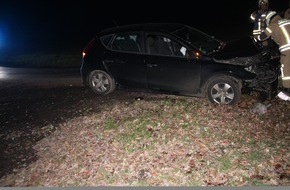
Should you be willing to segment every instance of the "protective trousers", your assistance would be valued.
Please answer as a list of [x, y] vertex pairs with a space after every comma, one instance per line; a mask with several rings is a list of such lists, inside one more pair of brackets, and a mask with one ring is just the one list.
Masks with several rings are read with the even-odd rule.
[[281, 68], [281, 72], [282, 86], [285, 88], [290, 88], [290, 50], [289, 50], [285, 52], [282, 52], [284, 53], [280, 56]]

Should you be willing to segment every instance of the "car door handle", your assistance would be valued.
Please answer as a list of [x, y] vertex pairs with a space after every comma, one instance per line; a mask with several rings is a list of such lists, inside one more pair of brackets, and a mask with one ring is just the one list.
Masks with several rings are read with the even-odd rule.
[[113, 60], [105, 60], [102, 62], [107, 63], [113, 63], [115, 61]]
[[159, 65], [155, 64], [147, 64], [147, 67], [153, 68], [151, 67], [157, 67]]
[[126, 63], [124, 61], [118, 60], [105, 60], [102, 62], [106, 64], [107, 63], [116, 63], [114, 62]]

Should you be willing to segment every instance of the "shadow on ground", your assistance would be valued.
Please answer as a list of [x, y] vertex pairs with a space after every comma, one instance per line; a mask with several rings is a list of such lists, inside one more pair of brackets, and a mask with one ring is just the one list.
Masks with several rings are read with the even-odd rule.
[[68, 120], [91, 113], [98, 112], [105, 106], [108, 108], [111, 104], [113, 99], [118, 99], [118, 101], [126, 101], [127, 98], [132, 99], [128, 93], [118, 92], [118, 96], [114, 93], [107, 96], [97, 96], [82, 85], [70, 86], [36, 86], [18, 85], [10, 86], [1, 84], [1, 91], [8, 93], [0, 98], [0, 119], [1, 123], [0, 130], [0, 136], [1, 140], [0, 147], [1, 156], [0, 163], [0, 178], [10, 173], [28, 165], [37, 159], [33, 149], [34, 144], [54, 131], [59, 124]]

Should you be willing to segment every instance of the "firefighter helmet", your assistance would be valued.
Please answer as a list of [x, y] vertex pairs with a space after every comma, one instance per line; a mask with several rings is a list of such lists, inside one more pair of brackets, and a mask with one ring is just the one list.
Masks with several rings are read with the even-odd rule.
[[259, 0], [258, 3], [258, 7], [261, 7], [262, 4], [266, 4], [269, 5], [269, 4], [268, 0]]

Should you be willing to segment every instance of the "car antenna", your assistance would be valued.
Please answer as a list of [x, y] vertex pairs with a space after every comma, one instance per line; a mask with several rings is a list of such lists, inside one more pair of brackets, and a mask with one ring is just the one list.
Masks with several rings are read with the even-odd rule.
[[112, 21], [118, 29], [119, 26], [115, 20], [113, 18]]

